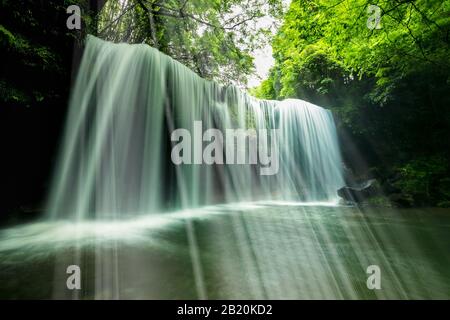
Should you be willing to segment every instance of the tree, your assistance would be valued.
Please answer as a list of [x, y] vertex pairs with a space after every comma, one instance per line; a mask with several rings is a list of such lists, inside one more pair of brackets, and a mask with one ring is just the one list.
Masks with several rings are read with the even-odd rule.
[[147, 43], [172, 57], [190, 68], [204, 78], [218, 81], [223, 84], [229, 84], [246, 85], [247, 77], [254, 69], [251, 53], [255, 49], [264, 45], [271, 35], [271, 25], [261, 28], [258, 24], [259, 19], [268, 15], [274, 18], [279, 18], [282, 12], [282, 0], [252, 0], [248, 1], [236, 0], [128, 0], [124, 1], [108, 1], [102, 11], [100, 18], [99, 36], [107, 40], [116, 41], [125, 41], [131, 43]]
[[[420, 159], [421, 163], [439, 159], [439, 166], [427, 166], [432, 169], [440, 167], [432, 181], [439, 181], [449, 173], [450, 143], [446, 137], [450, 126], [450, 14], [450, 0], [380, 0], [376, 1], [358, 0], [293, 0], [280, 29], [273, 41], [273, 50], [276, 63], [269, 76], [253, 93], [262, 98], [281, 99], [290, 97], [304, 99], [333, 110], [338, 117], [340, 131], [348, 133], [366, 157], [369, 167], [377, 167], [381, 175], [387, 175], [394, 171], [404, 172], [403, 168], [408, 168], [408, 175], [399, 175], [409, 180], [418, 172], [415, 160]], [[374, 13], [373, 4], [379, 8], [380, 28], [370, 27]], [[345, 158], [350, 160], [355, 157], [351, 154], [345, 154], [347, 144], [343, 144]], [[421, 186], [404, 181], [399, 185]], [[439, 203], [435, 198], [428, 201]]]

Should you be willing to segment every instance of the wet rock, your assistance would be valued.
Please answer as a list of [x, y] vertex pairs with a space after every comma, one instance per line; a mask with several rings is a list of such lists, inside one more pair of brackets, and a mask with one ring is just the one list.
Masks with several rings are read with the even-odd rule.
[[371, 197], [378, 195], [379, 191], [377, 186], [377, 182], [374, 178], [359, 185], [350, 187], [351, 186], [346, 186], [338, 190], [337, 192], [340, 197], [349, 202], [360, 203], [366, 200]]

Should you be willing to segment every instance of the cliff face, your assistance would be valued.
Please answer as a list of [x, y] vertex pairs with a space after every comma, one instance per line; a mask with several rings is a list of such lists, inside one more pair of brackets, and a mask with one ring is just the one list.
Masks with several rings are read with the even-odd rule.
[[[49, 0], [43, 1], [21, 0], [5, 0], [0, 3], [0, 51], [2, 58], [0, 73], [0, 145], [2, 156], [2, 164], [0, 168], [0, 192], [2, 200], [0, 204], [0, 221], [4, 221], [10, 213], [31, 212], [37, 210], [45, 197], [48, 180], [64, 119], [71, 85], [73, 64], [77, 64], [81, 51], [80, 40], [83, 35], [92, 25], [96, 11], [100, 9], [103, 1], [73, 1]], [[83, 25], [82, 30], [68, 30], [66, 26], [67, 8], [71, 3], [81, 6]]]

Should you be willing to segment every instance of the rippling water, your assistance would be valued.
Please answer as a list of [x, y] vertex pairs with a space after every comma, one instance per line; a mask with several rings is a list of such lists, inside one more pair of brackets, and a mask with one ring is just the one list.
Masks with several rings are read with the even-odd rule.
[[[146, 216], [130, 220], [85, 222], [76, 224], [69, 222], [37, 222], [0, 230], [0, 298], [127, 299], [195, 299], [200, 297], [214, 299], [377, 299], [450, 298], [450, 211], [431, 209], [412, 210], [363, 209], [314, 204], [258, 202], [244, 204], [206, 207], [198, 210]], [[81, 266], [82, 290], [69, 291], [66, 286], [66, 267], [73, 264]], [[365, 271], [369, 265], [379, 265], [381, 272], [381, 290], [369, 290], [366, 285], [368, 275]]]

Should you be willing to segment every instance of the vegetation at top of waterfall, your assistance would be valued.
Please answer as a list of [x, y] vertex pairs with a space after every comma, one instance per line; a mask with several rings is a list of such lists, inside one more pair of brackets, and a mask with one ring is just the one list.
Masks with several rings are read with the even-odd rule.
[[[371, 175], [378, 177], [392, 200], [405, 205], [431, 205], [450, 206], [449, 156], [450, 144], [448, 133], [450, 126], [450, 0], [432, 0], [293, 0], [280, 29], [273, 41], [273, 51], [276, 62], [268, 79], [252, 92], [260, 98], [279, 99], [294, 97], [304, 99], [333, 110], [338, 117], [340, 134], [351, 138], [343, 142], [345, 162], [359, 175], [369, 174], [354, 160], [358, 158], [349, 142], [354, 141], [357, 147], [366, 158]], [[368, 28], [368, 21], [375, 13], [369, 9], [369, 5], [377, 5], [380, 9], [380, 28]]]
[[[254, 64], [251, 52], [267, 43], [272, 33], [273, 25], [283, 13], [282, 0], [126, 0], [122, 1], [107, 1], [99, 16], [99, 23], [98, 34], [101, 38], [115, 42], [124, 41], [130, 43], [146, 43], [156, 48], [182, 63], [204, 78], [216, 81], [223, 84], [231, 84], [246, 85], [247, 77], [254, 72]], [[260, 18], [269, 16], [273, 17], [273, 23], [260, 24]]]

